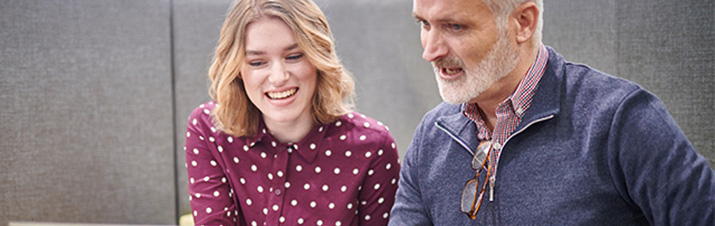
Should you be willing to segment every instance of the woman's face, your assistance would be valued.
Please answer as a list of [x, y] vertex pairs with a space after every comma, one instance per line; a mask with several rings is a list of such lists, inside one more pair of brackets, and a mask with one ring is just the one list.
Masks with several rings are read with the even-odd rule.
[[250, 100], [262, 113], [264, 120], [268, 126], [275, 125], [283, 126], [290, 125], [312, 125], [312, 118], [311, 101], [316, 89], [317, 70], [309, 61], [303, 50], [299, 48], [293, 33], [289, 26], [279, 18], [273, 17], [263, 17], [251, 23], [246, 27], [246, 40], [245, 44], [246, 54], [241, 71], [241, 75], [246, 92]]

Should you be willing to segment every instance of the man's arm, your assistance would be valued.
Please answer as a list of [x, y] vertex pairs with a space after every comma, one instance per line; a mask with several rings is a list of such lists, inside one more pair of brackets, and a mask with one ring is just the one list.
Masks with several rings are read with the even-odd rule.
[[611, 174], [614, 179], [614, 183], [619, 189], [626, 200], [638, 206], [652, 225], [712, 225], [715, 220], [715, 174], [705, 158], [697, 153], [668, 112], [664, 104], [653, 95], [644, 90], [640, 89], [625, 97], [614, 116], [612, 122], [608, 156]]
[[420, 174], [419, 165], [419, 157], [421, 146], [420, 137], [423, 124], [428, 124], [423, 120], [414, 135], [411, 143], [404, 157], [400, 173], [400, 177], [394, 205], [391, 211], [389, 224], [390, 226], [413, 225], [432, 225], [431, 219], [422, 200], [422, 196], [419, 185]]

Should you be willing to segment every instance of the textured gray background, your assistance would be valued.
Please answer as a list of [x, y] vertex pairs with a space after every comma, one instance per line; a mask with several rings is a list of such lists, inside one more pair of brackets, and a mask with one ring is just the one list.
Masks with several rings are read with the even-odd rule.
[[[222, 22], [231, 0], [122, 0], [0, 0], [0, 109], [2, 132], [0, 144], [0, 225], [5, 225], [9, 220], [154, 224], [175, 224], [178, 216], [189, 212], [183, 151], [186, 119], [193, 108], [208, 100], [206, 73]], [[715, 156], [713, 141], [715, 131], [712, 116], [715, 100], [715, 9], [713, 1], [617, 0], [592, 1], [580, 0], [546, 0], [544, 40], [571, 61], [582, 62], [601, 70], [639, 83], [660, 97], [696, 148], [714, 164]], [[440, 102], [431, 67], [421, 59], [418, 28], [411, 14], [411, 0], [316, 0], [326, 14], [335, 36], [339, 55], [356, 80], [358, 110], [390, 126], [402, 155], [422, 114]]]
[[127, 0], [123, 1], [103, 0], [65, 0], [59, 1], [37, 0], [1, 0], [0, 5], [0, 74], [2, 127], [0, 161], [0, 189], [2, 196], [0, 203], [0, 225], [5, 225], [8, 220], [80, 222], [135, 223], [172, 223], [175, 218], [174, 146], [173, 142], [171, 53], [170, 38], [170, 1]]

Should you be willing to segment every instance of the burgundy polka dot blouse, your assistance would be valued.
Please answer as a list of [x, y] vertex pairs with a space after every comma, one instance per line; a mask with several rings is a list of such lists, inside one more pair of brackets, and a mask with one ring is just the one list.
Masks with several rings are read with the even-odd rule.
[[258, 134], [253, 137], [233, 137], [218, 131], [211, 122], [210, 114], [215, 104], [209, 101], [195, 109], [189, 118], [186, 136], [186, 162], [191, 207], [196, 225], [360, 225], [387, 225], [390, 210], [393, 205], [399, 170], [398, 155], [393, 138], [385, 125], [356, 112], [345, 115], [333, 123], [315, 126], [299, 143], [282, 143], [273, 138], [262, 123]]

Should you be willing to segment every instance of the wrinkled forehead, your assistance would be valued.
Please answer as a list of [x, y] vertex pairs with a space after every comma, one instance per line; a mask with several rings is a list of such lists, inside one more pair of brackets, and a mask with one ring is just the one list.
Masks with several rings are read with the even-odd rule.
[[491, 11], [487, 5], [481, 0], [413, 0], [413, 16], [419, 19], [439, 21], [446, 20], [444, 21], [461, 20], [475, 16], [480, 16], [488, 14], [491, 15]]

